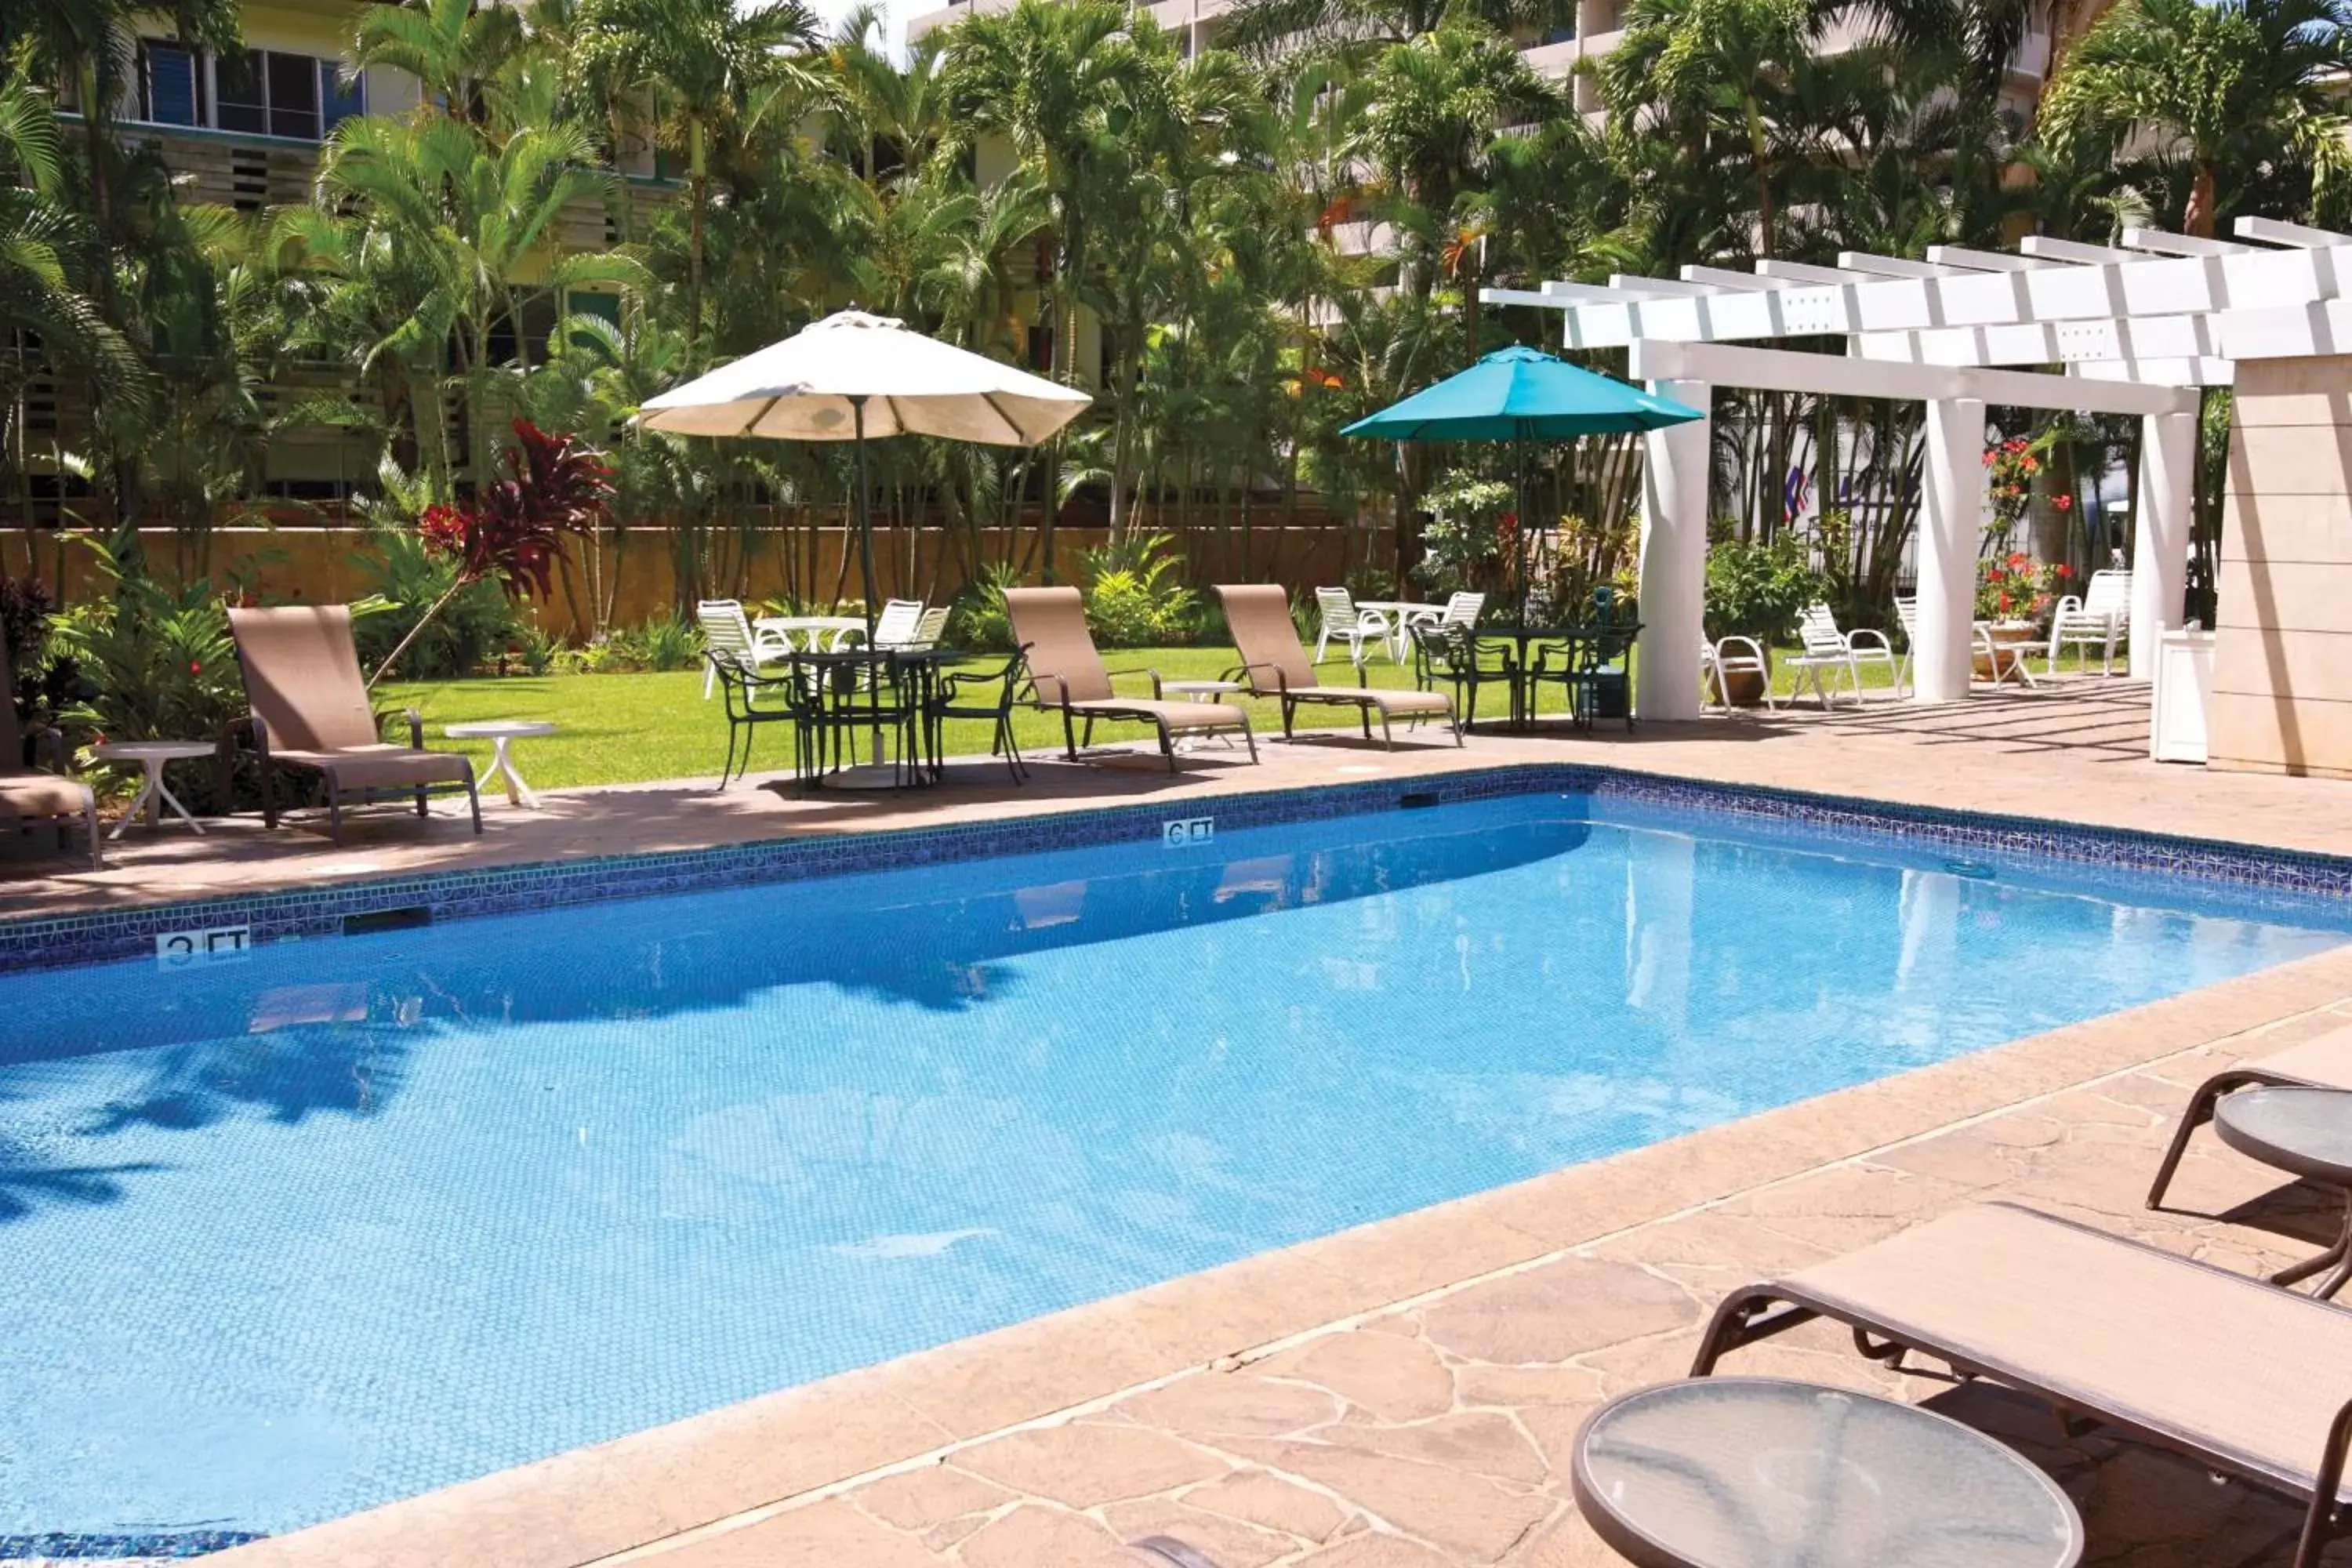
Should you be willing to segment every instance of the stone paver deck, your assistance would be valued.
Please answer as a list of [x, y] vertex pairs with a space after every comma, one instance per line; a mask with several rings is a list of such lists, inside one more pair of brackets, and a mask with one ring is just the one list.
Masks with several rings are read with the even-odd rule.
[[[1188, 1540], [1226, 1568], [1558, 1568], [1614, 1561], [1572, 1516], [1565, 1449], [1582, 1415], [1613, 1393], [1685, 1371], [1704, 1315], [1737, 1283], [1872, 1240], [1958, 1204], [2004, 1196], [2246, 1271], [2281, 1267], [2332, 1236], [2331, 1203], [2200, 1138], [2164, 1214], [2139, 1206], [2167, 1127], [2190, 1085], [2221, 1063], [2352, 1023], [2352, 947], [1061, 1313], [223, 1554], [222, 1568], [652, 1563], [660, 1567], [1139, 1568], [1121, 1541], [1160, 1531]], [[1322, 742], [1256, 771], [1209, 764], [1180, 780], [1105, 769], [1019, 798], [1020, 810], [1155, 791], [1186, 795], [1538, 756], [2341, 851], [2352, 850], [2351, 785], [2158, 767], [2145, 761], [2145, 691], [2116, 684], [1957, 708], [1652, 728], [1633, 738], [1505, 740], [1387, 754]], [[1735, 1356], [1727, 1370], [1776, 1372], [1934, 1400], [2045, 1463], [2084, 1506], [2095, 1562], [2142, 1568], [2243, 1568], [2285, 1563], [2298, 1510], [2150, 1449], [2100, 1436], [2069, 1441], [2044, 1409], [1998, 1390], [1894, 1376], [1817, 1324]], [[904, 802], [835, 807], [740, 791], [681, 826], [682, 793], [583, 793], [536, 821], [514, 820], [484, 852], [516, 856], [641, 847], [664, 834], [815, 831], [904, 820]], [[54, 892], [106, 899], [174, 885], [191, 859], [126, 864], [121, 884], [62, 875]], [[444, 824], [408, 846], [386, 824], [347, 855], [402, 860], [446, 854]], [[922, 802], [917, 816], [1007, 810], [1001, 791]], [[243, 866], [244, 885], [286, 863], [273, 844]]]

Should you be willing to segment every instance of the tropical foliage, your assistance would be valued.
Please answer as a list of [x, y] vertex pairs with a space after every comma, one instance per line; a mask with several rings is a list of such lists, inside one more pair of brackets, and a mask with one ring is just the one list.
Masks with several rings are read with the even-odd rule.
[[[866, 12], [827, 35], [798, 0], [540, 0], [511, 6], [427, 0], [358, 7], [346, 66], [404, 70], [425, 89], [415, 110], [345, 119], [327, 138], [308, 199], [247, 213], [184, 201], [154, 138], [126, 133], [142, 32], [218, 52], [240, 47], [236, 0], [21, 0], [0, 14], [0, 498], [53, 576], [57, 508], [138, 568], [137, 524], [167, 521], [185, 542], [181, 574], [201, 574], [208, 528], [261, 507], [271, 449], [297, 430], [335, 429], [354, 451], [358, 511], [483, 517], [514, 417], [604, 451], [612, 496], [566, 563], [520, 574], [608, 623], [638, 554], [665, 547], [677, 603], [745, 589], [755, 565], [801, 605], [838, 598], [840, 567], [814, 542], [845, 514], [848, 470], [836, 448], [649, 434], [630, 417], [652, 394], [851, 302], [1097, 391], [1089, 416], [1040, 452], [904, 440], [877, 454], [871, 500], [906, 593], [968, 595], [968, 624], [993, 626], [985, 584], [1067, 572], [1062, 520], [1104, 521], [1118, 549], [1164, 534], [1248, 574], [1273, 565], [1274, 526], [1318, 510], [1395, 527], [1395, 554], [1349, 570], [1415, 580], [1433, 486], [1510, 482], [1533, 519], [1576, 518], [1579, 538], [1544, 544], [1583, 578], [1615, 573], [1640, 479], [1632, 441], [1536, 454], [1522, 488], [1499, 452], [1396, 447], [1340, 437], [1341, 426], [1507, 340], [1544, 341], [1549, 313], [1480, 306], [1480, 288], [1954, 244], [1997, 247], [2028, 231], [2096, 242], [2140, 221], [2219, 235], [2242, 213], [2326, 222], [2347, 202], [2342, 83], [2352, 57], [2339, 0], [2073, 0], [2056, 12], [2057, 67], [2037, 124], [2023, 75], [2039, 37], [2023, 0], [1629, 0], [1618, 45], [1572, 80], [1539, 75], [1522, 48], [1573, 25], [1559, 0], [1244, 0], [1208, 49], [1113, 0], [1022, 0], [930, 34], [894, 58]], [[1772, 542], [1805, 515], [1804, 565], [1864, 616], [1885, 616], [1917, 506], [1917, 416], [1906, 407], [1756, 394], [1719, 407], [1716, 500], [1742, 538]], [[1121, 617], [1178, 625], [1182, 567], [1147, 581], [1129, 563]], [[2039, 425], [1995, 412], [2005, 437], [2036, 439]]]

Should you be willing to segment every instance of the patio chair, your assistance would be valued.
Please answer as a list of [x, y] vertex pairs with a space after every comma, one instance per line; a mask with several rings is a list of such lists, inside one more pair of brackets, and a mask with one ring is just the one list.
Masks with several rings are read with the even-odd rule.
[[483, 830], [472, 763], [464, 753], [425, 750], [422, 716], [413, 708], [404, 711], [411, 742], [404, 747], [382, 741], [383, 722], [390, 712], [372, 710], [358, 662], [349, 605], [230, 608], [228, 617], [250, 710], [239, 726], [259, 757], [265, 823], [273, 829], [278, 825], [278, 775], [289, 772], [314, 776], [326, 797], [331, 841], [341, 844], [343, 808], [404, 795], [413, 795], [417, 816], [425, 816], [429, 794], [462, 790], [467, 796], [475, 834]]
[[1899, 629], [1905, 640], [1895, 679], [1898, 693], [1908, 687], [1917, 638], [1917, 598], [1916, 594], [1909, 595], [1896, 595], [1893, 600]]
[[62, 737], [55, 731], [43, 726], [31, 738], [38, 753], [54, 761], [54, 770], [27, 764], [26, 739], [18, 721], [13, 695], [16, 688], [5, 642], [0, 638], [0, 812], [16, 818], [20, 832], [37, 826], [58, 825], [64, 843], [66, 824], [78, 819], [88, 834], [91, 869], [104, 868], [93, 791], [88, 784], [62, 775], [67, 755]]
[[1385, 645], [1392, 630], [1385, 618], [1377, 612], [1358, 609], [1346, 587], [1318, 587], [1316, 592], [1320, 625], [1311, 663], [1318, 665], [1323, 661], [1328, 645], [1334, 637], [1347, 644], [1352, 663], [1362, 665], [1364, 644], [1368, 639]]
[[1828, 605], [1817, 602], [1804, 612], [1800, 624], [1801, 651], [1785, 660], [1797, 673], [1798, 689], [1810, 682], [1826, 710], [1833, 707], [1837, 675], [1843, 673], [1858, 706], [1863, 702], [1861, 668], [1865, 664], [1885, 666], [1894, 683], [1897, 668], [1891, 644], [1883, 633], [1864, 627], [1847, 634], [1840, 629]]
[[[1453, 719], [1454, 705], [1445, 694], [1428, 690], [1372, 689], [1360, 662], [1358, 688], [1321, 686], [1290, 616], [1286, 591], [1278, 584], [1219, 584], [1215, 588], [1237, 650], [1239, 677], [1246, 680], [1253, 695], [1279, 700], [1286, 739], [1294, 738], [1295, 710], [1303, 703], [1356, 708], [1366, 739], [1370, 738], [1372, 716], [1379, 714], [1384, 745], [1393, 750], [1392, 717]], [[1454, 731], [1457, 746], [1464, 744], [1459, 724]]]
[[891, 599], [887, 601], [875, 621], [872, 638], [873, 645], [877, 647], [905, 647], [910, 645], [919, 627], [926, 605], [921, 601]]
[[1510, 647], [1481, 641], [1470, 626], [1444, 622], [1423, 627], [1415, 635], [1416, 686], [1429, 691], [1441, 680], [1451, 686], [1453, 705], [1457, 715], [1457, 733], [1476, 722], [1482, 686], [1502, 684], [1506, 689], [1513, 720], [1517, 721], [1521, 673]]
[[1698, 1350], [1693, 1374], [1710, 1375], [1723, 1354], [1817, 1318], [1850, 1326], [1858, 1351], [1897, 1368], [1907, 1352], [1934, 1355], [1962, 1375], [1990, 1379], [2049, 1402], [2071, 1428], [2084, 1417], [2305, 1505], [2294, 1568], [2316, 1568], [2346, 1501], [2344, 1463], [2352, 1436], [2352, 1312], [2173, 1253], [2008, 1204], [1986, 1204], [1952, 1211], [1885, 1240], [1735, 1292], [1719, 1306]]
[[[790, 638], [758, 630], [751, 625], [740, 600], [706, 600], [697, 603], [697, 619], [709, 651], [724, 652], [757, 673], [762, 667], [787, 659], [793, 650]], [[703, 697], [706, 701], [713, 695], [719, 678], [717, 667], [707, 662]]]
[[2249, 1087], [2304, 1087], [2352, 1089], [2352, 1026], [2329, 1030], [2311, 1039], [2236, 1065], [2209, 1077], [2193, 1091], [2156, 1174], [2146, 1202], [2149, 1209], [2158, 1209], [2194, 1131], [2212, 1120], [2216, 1105], [2226, 1095]]
[[883, 642], [880, 646], [896, 647], [917, 651], [927, 651], [936, 648], [942, 638], [950, 612], [950, 606], [941, 605], [923, 609], [918, 618], [915, 627], [904, 642], [896, 644]]
[[1062, 714], [1068, 759], [1077, 761], [1081, 720], [1088, 746], [1097, 720], [1153, 725], [1161, 752], [1171, 773], [1177, 771], [1176, 736], [1239, 731], [1247, 742], [1252, 763], [1259, 760], [1247, 713], [1233, 704], [1160, 700], [1159, 675], [1146, 670], [1155, 693], [1150, 700], [1120, 698], [1087, 628], [1081, 595], [1075, 586], [1006, 589], [1003, 597], [1015, 641], [1028, 650], [1027, 665], [1034, 705]]
[[1397, 662], [1403, 663], [1410, 641], [1422, 630], [1429, 626], [1444, 626], [1475, 628], [1483, 610], [1487, 595], [1481, 592], [1462, 591], [1452, 594], [1442, 613], [1420, 612], [1403, 618], [1397, 628], [1395, 648]]
[[1636, 722], [1631, 700], [1631, 657], [1639, 626], [1612, 585], [1603, 584], [1593, 588], [1591, 618], [1568, 646], [1539, 646], [1523, 678], [1528, 715], [1532, 719], [1538, 691], [1543, 683], [1562, 684], [1573, 723], [1588, 730], [1605, 709], [1622, 716], [1629, 731]]
[[[1025, 673], [1027, 648], [1017, 650], [999, 673], [963, 672], [949, 674], [941, 679], [929, 711], [934, 740], [930, 753], [935, 757], [944, 756], [942, 730], [945, 721], [958, 719], [992, 721], [991, 755], [1003, 755], [1014, 784], [1025, 783], [1028, 771], [1018, 749], [1013, 724], [1013, 710]], [[995, 694], [984, 703], [965, 697], [966, 689], [985, 688], [995, 682]]]
[[1709, 644], [1703, 637], [1698, 647], [1703, 708], [1707, 705], [1706, 697], [1711, 686], [1717, 704], [1728, 710], [1731, 706], [1727, 677], [1733, 674], [1755, 674], [1762, 679], [1762, 702], [1769, 712], [1773, 707], [1769, 668], [1762, 646], [1753, 638], [1733, 635]]
[[[805, 776], [803, 751], [814, 732], [802, 722], [814, 694], [806, 689], [790, 662], [782, 675], [726, 649], [714, 647], [706, 650], [706, 665], [722, 692], [729, 728], [727, 754], [717, 788], [724, 792], [731, 780], [747, 774], [757, 728], [763, 723], [794, 723], [794, 776]], [[763, 690], [781, 694], [783, 705], [759, 706], [755, 699]]]
[[2126, 640], [2129, 627], [2132, 573], [2116, 567], [2094, 573], [2083, 596], [2065, 595], [2054, 606], [2047, 651], [2047, 674], [2055, 675], [2061, 655], [2066, 646], [2101, 648], [2103, 676], [2112, 676], [2114, 657], [2118, 643]]

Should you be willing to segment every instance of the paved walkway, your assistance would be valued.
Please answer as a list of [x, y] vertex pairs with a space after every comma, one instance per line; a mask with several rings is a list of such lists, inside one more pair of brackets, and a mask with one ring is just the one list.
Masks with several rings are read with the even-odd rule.
[[0, 918], [440, 869], [979, 820], [1140, 801], [1188, 805], [1228, 793], [1395, 777], [1517, 762], [1582, 761], [1685, 776], [2206, 836], [2324, 851], [2352, 852], [2352, 783], [2217, 773], [2147, 760], [2147, 687], [2091, 678], [1931, 709], [1879, 700], [1824, 715], [1812, 709], [1579, 733], [1478, 734], [1463, 749], [1432, 730], [1413, 733], [1392, 752], [1344, 735], [1264, 744], [1261, 766], [1213, 744], [1188, 754], [1173, 775], [1152, 755], [1107, 752], [1100, 763], [1038, 762], [1030, 785], [1011, 786], [1001, 765], [979, 758], [953, 763], [947, 787], [903, 795], [802, 791], [772, 775], [719, 793], [707, 778], [549, 794], [537, 812], [486, 799], [484, 836], [468, 832], [461, 804], [439, 800], [426, 823], [394, 808], [353, 816], [341, 848], [327, 842], [322, 824], [306, 822], [270, 833], [249, 816], [209, 825], [207, 837], [135, 826], [110, 849], [104, 871], [57, 856], [17, 859], [0, 879]]
[[[1685, 1371], [1703, 1316], [1738, 1282], [1858, 1245], [1958, 1204], [2003, 1195], [2243, 1270], [2275, 1268], [2316, 1247], [2334, 1222], [2328, 1202], [2201, 1140], [2165, 1215], [2138, 1206], [2166, 1126], [2191, 1084], [2219, 1063], [2352, 1023], [2351, 948], [828, 1380], [225, 1554], [221, 1568], [656, 1563], [662, 1568], [1140, 1568], [1121, 1542], [1160, 1531], [1187, 1539], [1226, 1568], [1554, 1568], [1613, 1562], [1572, 1517], [1565, 1448], [1583, 1415], [1610, 1394]], [[976, 781], [913, 803], [808, 801], [746, 789], [720, 797], [673, 786], [561, 796], [543, 816], [506, 815], [483, 844], [386, 819], [343, 855], [243, 838], [218, 862], [166, 844], [104, 875], [16, 884], [14, 897], [125, 898], [221, 881], [520, 858], [1076, 806], [1482, 764], [1517, 756], [1587, 759], [1692, 775], [2352, 852], [2352, 785], [2162, 768], [2145, 761], [2145, 690], [2114, 682], [1958, 706], [1653, 727], [1633, 737], [1500, 739], [1382, 753], [1329, 741], [1282, 749], [1260, 770], [1207, 756], [1179, 779], [1123, 767], [1058, 771], [1020, 795]], [[2285, 1563], [2296, 1510], [2151, 1450], [2098, 1436], [2072, 1443], [2028, 1400], [1886, 1373], [1819, 1326], [1738, 1354], [1731, 1365], [1930, 1397], [2044, 1462], [2084, 1507], [2095, 1562], [2144, 1568], [2244, 1568]]]

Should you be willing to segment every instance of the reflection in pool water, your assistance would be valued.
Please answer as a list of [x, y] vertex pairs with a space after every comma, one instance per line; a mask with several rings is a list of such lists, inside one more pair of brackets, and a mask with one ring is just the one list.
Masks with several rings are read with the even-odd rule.
[[287, 1528], [2263, 966], [2337, 942], [2335, 911], [2237, 902], [2158, 882], [2069, 883], [2011, 868], [1963, 878], [1931, 858], [1751, 837], [1708, 819], [1528, 798], [1230, 834], [1214, 847], [1093, 850], [591, 908], [265, 950], [243, 963], [166, 977], [142, 964], [0, 979], [0, 1533]]

